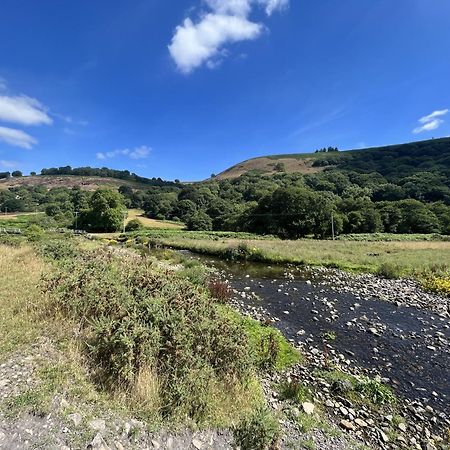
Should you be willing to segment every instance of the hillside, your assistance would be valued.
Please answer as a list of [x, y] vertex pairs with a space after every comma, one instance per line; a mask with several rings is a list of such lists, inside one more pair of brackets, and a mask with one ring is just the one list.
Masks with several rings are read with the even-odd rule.
[[38, 175], [36, 176], [28, 176], [4, 179], [0, 179], [0, 190], [17, 187], [40, 186], [44, 186], [49, 189], [64, 187], [69, 188], [78, 187], [86, 191], [95, 191], [96, 189], [103, 188], [117, 189], [121, 186], [125, 185], [135, 189], [145, 189], [149, 187], [144, 184], [131, 181], [105, 177], [86, 176], [54, 175]]
[[407, 176], [419, 172], [431, 170], [450, 171], [450, 137], [389, 146], [327, 153], [313, 153], [293, 154], [271, 155], [250, 159], [237, 164], [217, 175], [217, 179], [233, 179], [250, 172], [258, 172], [267, 175], [272, 175], [280, 172], [310, 174], [321, 172], [327, 168], [338, 168], [344, 170], [352, 170], [365, 173], [372, 172], [377, 172], [388, 178]]

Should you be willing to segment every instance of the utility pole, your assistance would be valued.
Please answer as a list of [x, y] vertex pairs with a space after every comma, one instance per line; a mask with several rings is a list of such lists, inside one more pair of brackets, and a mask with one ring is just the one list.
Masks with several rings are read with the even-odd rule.
[[79, 212], [77, 211], [75, 211], [75, 231], [79, 230], [78, 229], [78, 218]]
[[334, 220], [334, 216], [332, 212], [331, 215], [331, 219], [332, 235], [332, 239], [335, 240], [335, 233]]

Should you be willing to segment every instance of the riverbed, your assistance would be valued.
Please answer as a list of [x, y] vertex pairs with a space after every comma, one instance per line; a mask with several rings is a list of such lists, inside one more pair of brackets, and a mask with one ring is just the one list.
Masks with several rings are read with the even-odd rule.
[[[443, 418], [450, 416], [450, 330], [448, 318], [431, 310], [408, 305], [408, 298], [414, 294], [409, 292], [403, 301], [399, 301], [398, 284], [380, 282], [379, 296], [384, 299], [377, 298], [377, 285], [371, 286], [370, 295], [361, 294], [361, 280], [354, 276], [355, 293], [351, 292], [352, 277], [338, 271], [290, 266], [274, 266], [250, 263], [233, 263], [213, 258], [190, 255], [220, 271], [234, 290], [234, 299], [249, 310], [265, 312], [260, 315], [273, 321], [273, 325], [282, 331], [284, 335], [295, 343], [302, 343], [322, 350], [325, 336], [329, 345], [348, 359], [347, 364], [361, 367], [372, 373], [377, 373], [393, 387], [397, 394], [431, 407]], [[395, 302], [385, 296], [390, 285]], [[377, 283], [377, 278], [365, 279], [365, 284]], [[414, 293], [415, 299], [427, 295], [419, 291]]]

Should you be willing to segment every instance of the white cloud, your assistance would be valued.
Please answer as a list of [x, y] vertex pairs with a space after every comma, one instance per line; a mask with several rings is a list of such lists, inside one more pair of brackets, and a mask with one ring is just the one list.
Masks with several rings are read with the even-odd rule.
[[0, 160], [0, 168], [3, 169], [13, 169], [17, 167], [19, 163], [16, 161]]
[[33, 145], [37, 144], [37, 140], [23, 131], [15, 129], [0, 126], [0, 142], [4, 142], [10, 145], [19, 147], [27, 149], [32, 149]]
[[278, 10], [286, 9], [287, 8], [289, 4], [289, 0], [260, 0], [259, 2], [264, 5], [265, 5], [266, 9], [266, 12], [269, 16], [274, 12]]
[[194, 22], [191, 18], [186, 18], [183, 23], [176, 28], [169, 49], [170, 54], [180, 71], [187, 74], [204, 64], [211, 68], [215, 68], [226, 54], [225, 45], [231, 43], [248, 40], [254, 40], [260, 36], [265, 27], [260, 23], [253, 22], [248, 18], [255, 4], [265, 8], [266, 14], [270, 16], [273, 12], [287, 7], [290, 0], [204, 0], [204, 2], [211, 11], [203, 14], [198, 22]]
[[437, 110], [428, 115], [423, 117], [419, 119], [419, 122], [424, 125], [417, 127], [413, 130], [413, 134], [418, 134], [427, 131], [431, 131], [437, 129], [445, 121], [439, 117], [441, 117], [446, 115], [449, 111], [449, 109], [442, 110]]
[[151, 148], [147, 146], [141, 146], [134, 149], [118, 149], [113, 151], [107, 152], [100, 152], [96, 153], [96, 158], [102, 160], [111, 159], [120, 156], [126, 156], [132, 159], [144, 159], [148, 157], [151, 151]]
[[0, 96], [0, 120], [25, 125], [39, 125], [44, 124], [49, 125], [53, 123], [53, 121], [49, 116], [45, 108], [38, 100], [25, 96], [6, 96]]
[[148, 157], [150, 153], [151, 150], [152, 149], [146, 146], [142, 146], [137, 148], [136, 148], [132, 151], [129, 153], [130, 158], [135, 159], [144, 159]]

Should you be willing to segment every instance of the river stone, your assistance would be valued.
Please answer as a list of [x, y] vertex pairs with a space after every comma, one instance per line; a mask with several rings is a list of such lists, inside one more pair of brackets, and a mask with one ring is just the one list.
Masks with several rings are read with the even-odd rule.
[[105, 441], [100, 433], [98, 433], [94, 438], [92, 442], [91, 443], [93, 450], [111, 450], [110, 447], [107, 446]]
[[192, 441], [192, 445], [198, 450], [200, 450], [202, 449], [204, 445], [203, 442], [197, 439], [193, 439]]
[[304, 412], [308, 415], [312, 415], [314, 413], [315, 405], [309, 402], [305, 402], [301, 404]]
[[402, 432], [406, 432], [406, 424], [404, 423], [400, 423], [399, 422], [398, 427]]
[[358, 418], [353, 421], [359, 426], [363, 428], [364, 428], [368, 426], [368, 423], [362, 419]]
[[355, 430], [355, 425], [351, 422], [345, 419], [342, 419], [340, 423], [341, 427], [342, 427], [347, 430], [351, 430], [351, 431]]

